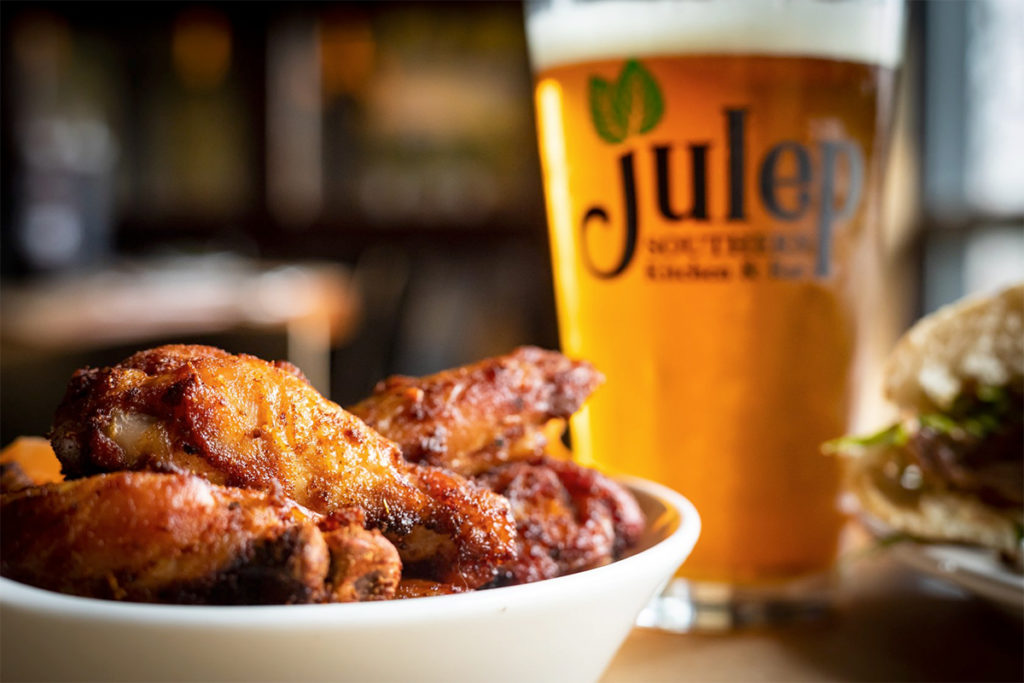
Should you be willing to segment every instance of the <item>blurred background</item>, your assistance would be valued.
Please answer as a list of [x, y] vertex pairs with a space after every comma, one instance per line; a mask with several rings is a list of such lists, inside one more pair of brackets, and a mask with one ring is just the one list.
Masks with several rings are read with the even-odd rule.
[[[200, 342], [298, 363], [317, 387], [344, 405], [368, 393], [376, 380], [390, 373], [421, 374], [505, 351], [522, 343], [558, 346], [521, 4], [517, 2], [257, 3], [6, 3], [0, 4], [2, 40], [0, 218], [0, 444], [20, 434], [44, 434], [70, 374], [76, 367], [114, 363], [136, 349], [172, 341]], [[1024, 275], [1024, 4], [1019, 0], [912, 2], [884, 235], [891, 302], [879, 316], [880, 344], [892, 339], [914, 318], [968, 292], [988, 290]]]

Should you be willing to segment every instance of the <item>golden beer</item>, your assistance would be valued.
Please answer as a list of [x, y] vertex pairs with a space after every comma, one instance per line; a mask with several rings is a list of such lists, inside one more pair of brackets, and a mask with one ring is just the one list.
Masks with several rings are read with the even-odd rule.
[[826, 571], [833, 563], [843, 519], [838, 509], [839, 464], [820, 452], [820, 443], [844, 433], [851, 408], [851, 373], [858, 333], [857, 301], [867, 293], [894, 65], [883, 60], [785, 54], [786, 50], [692, 54], [667, 48], [578, 60], [537, 60], [535, 95], [562, 347], [570, 355], [592, 360], [608, 379], [572, 424], [574, 451], [585, 462], [609, 470], [662, 481], [690, 498], [702, 516], [702, 534], [681, 575], [691, 579], [749, 585]]

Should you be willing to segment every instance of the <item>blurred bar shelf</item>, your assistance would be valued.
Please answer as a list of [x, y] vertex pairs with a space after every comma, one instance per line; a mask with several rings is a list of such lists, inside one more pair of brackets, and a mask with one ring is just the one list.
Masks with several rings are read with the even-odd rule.
[[171, 338], [183, 339], [241, 329], [285, 332], [288, 360], [300, 367], [316, 388], [327, 394], [330, 384], [330, 351], [354, 335], [361, 315], [360, 298], [350, 269], [337, 263], [255, 261], [225, 254], [194, 257], [175, 257], [128, 262], [101, 271], [65, 275], [35, 282], [5, 286], [0, 294], [3, 317], [0, 339], [5, 347], [25, 347], [43, 351], [61, 352], [149, 342]]

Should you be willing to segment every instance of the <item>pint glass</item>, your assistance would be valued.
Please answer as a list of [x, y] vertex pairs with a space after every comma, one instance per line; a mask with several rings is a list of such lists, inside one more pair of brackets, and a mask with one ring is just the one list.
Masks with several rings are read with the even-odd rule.
[[821, 443], [844, 433], [851, 411], [851, 382], [863, 320], [875, 285], [877, 219], [895, 71], [900, 57], [903, 8], [897, 0], [554, 0], [529, 4], [526, 14], [561, 342], [566, 353], [592, 361], [608, 378], [572, 423], [573, 450], [585, 463], [666, 483], [691, 499], [702, 516], [702, 537], [680, 573], [693, 597], [696, 586], [723, 604], [754, 595], [789, 595], [797, 581], [827, 573], [835, 559], [843, 518], [838, 508], [839, 464], [819, 451]]

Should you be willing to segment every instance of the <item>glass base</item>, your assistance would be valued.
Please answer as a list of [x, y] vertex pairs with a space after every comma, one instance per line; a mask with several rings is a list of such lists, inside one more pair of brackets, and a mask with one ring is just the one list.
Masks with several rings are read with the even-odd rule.
[[831, 613], [835, 599], [836, 577], [830, 573], [796, 579], [784, 582], [751, 586], [697, 581], [675, 578], [646, 606], [637, 619], [637, 626], [679, 633], [721, 633], [750, 628], [777, 626], [791, 623], [823, 620]]

